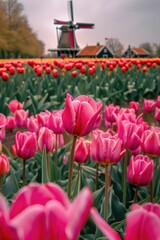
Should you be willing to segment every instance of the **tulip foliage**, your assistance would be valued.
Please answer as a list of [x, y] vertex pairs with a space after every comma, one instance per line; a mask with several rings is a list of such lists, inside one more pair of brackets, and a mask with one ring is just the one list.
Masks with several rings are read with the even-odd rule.
[[45, 61], [41, 59], [41, 61], [31, 60], [25, 62], [19, 61], [0, 63], [0, 174], [0, 239], [25, 240], [39, 239], [56, 240], [73, 240], [77, 239], [88, 240], [101, 239], [118, 240], [122, 239], [127, 240], [158, 240], [160, 224], [160, 102], [159, 66], [160, 59], [133, 59], [93, 60], [64, 59]]

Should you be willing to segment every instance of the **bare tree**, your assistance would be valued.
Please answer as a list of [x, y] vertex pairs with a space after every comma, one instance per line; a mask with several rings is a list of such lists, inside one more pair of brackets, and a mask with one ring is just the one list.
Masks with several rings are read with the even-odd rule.
[[120, 57], [122, 54], [122, 52], [124, 48], [122, 44], [119, 40], [120, 39], [114, 38], [109, 38], [108, 40], [107, 38], [106, 46], [116, 55], [114, 56]]

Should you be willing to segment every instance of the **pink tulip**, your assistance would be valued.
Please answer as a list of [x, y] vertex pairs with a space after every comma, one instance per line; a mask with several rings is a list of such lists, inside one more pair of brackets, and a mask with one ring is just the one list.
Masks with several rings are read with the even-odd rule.
[[158, 128], [152, 127], [149, 129], [144, 131], [141, 138], [141, 148], [143, 153], [148, 155], [155, 156], [160, 156], [160, 129]]
[[102, 109], [102, 103], [100, 102], [96, 102], [91, 98], [87, 96], [82, 95], [74, 99], [73, 99], [71, 95], [67, 93], [65, 107], [62, 113], [62, 118], [65, 130], [69, 133], [73, 135], [82, 136], [84, 136], [91, 132], [94, 128], [95, 123], [97, 120]]
[[151, 99], [144, 99], [143, 106], [144, 111], [147, 112], [153, 112], [155, 109], [156, 105], [156, 101], [155, 101]]
[[24, 103], [22, 103], [15, 99], [16, 100], [11, 100], [8, 105], [9, 111], [10, 109], [10, 112], [14, 113], [18, 110], [19, 110], [23, 109], [24, 105]]
[[54, 135], [53, 131], [46, 127], [42, 127], [42, 129], [41, 127], [38, 135], [38, 146], [41, 151], [43, 151], [44, 147], [46, 147], [46, 151], [48, 152], [52, 152], [55, 147], [55, 143], [56, 139], [55, 138], [55, 133]]
[[125, 152], [125, 150], [123, 149], [121, 140], [116, 136], [113, 136], [108, 133], [110, 132], [95, 132], [96, 130], [92, 132], [91, 152], [92, 159], [97, 162], [107, 165], [114, 164], [120, 161]]
[[4, 127], [5, 127], [6, 123], [6, 119], [5, 114], [4, 116], [1, 112], [0, 115], [0, 129]]
[[135, 113], [138, 113], [140, 105], [139, 102], [134, 101], [130, 101], [129, 104], [129, 108], [133, 108], [135, 111]]
[[10, 169], [10, 163], [6, 155], [4, 154], [0, 154], [0, 176], [2, 176], [8, 173]]
[[5, 128], [9, 130], [13, 130], [15, 127], [15, 120], [13, 116], [7, 116], [7, 120]]
[[155, 110], [155, 118], [159, 123], [160, 121], [160, 108], [156, 107]]
[[35, 154], [37, 150], [36, 135], [37, 134], [33, 133], [27, 131], [22, 133], [18, 131], [15, 136], [15, 148], [17, 156], [25, 160], [28, 159], [32, 158]]
[[111, 124], [116, 122], [115, 114], [116, 115], [119, 113], [120, 109], [120, 107], [118, 106], [113, 105], [115, 104], [109, 104], [109, 105], [105, 107], [105, 123], [107, 126], [106, 122], [109, 123], [107, 122], [111, 123]]
[[140, 186], [144, 186], [149, 184], [151, 181], [153, 177], [154, 164], [153, 160], [151, 160], [148, 156], [138, 155], [136, 156], [131, 156], [128, 167], [128, 171], [127, 173], [128, 177], [128, 181], [133, 184]]
[[5, 219], [5, 224], [1, 224], [0, 227], [2, 233], [10, 230], [11, 234], [14, 230], [19, 238], [14, 238], [21, 240], [50, 239], [55, 240], [60, 239], [62, 240], [77, 239], [79, 235], [81, 230], [86, 222], [89, 216], [91, 210], [92, 204], [92, 194], [88, 187], [85, 187], [72, 202], [70, 202], [65, 192], [57, 185], [53, 183], [44, 184], [32, 183], [26, 187], [22, 188], [18, 193], [11, 205], [9, 212], [8, 212], [5, 201], [2, 197], [2, 201], [0, 201], [0, 224], [1, 222], [1, 213], [6, 216]]
[[3, 141], [6, 137], [6, 132], [4, 127], [2, 128], [0, 128], [0, 141]]
[[156, 106], [159, 107], [160, 107], [160, 94], [157, 98], [156, 102]]
[[132, 151], [136, 150], [140, 145], [140, 139], [142, 135], [144, 128], [143, 124], [138, 124], [131, 122], [127, 120], [119, 120], [118, 123], [118, 135], [121, 140], [122, 140], [123, 146], [124, 147]]
[[126, 218], [127, 223], [126, 227], [125, 240], [140, 240], [138, 239], [145, 240], [159, 240], [160, 238], [159, 230], [160, 228], [160, 205], [151, 203], [146, 203], [141, 206], [137, 204], [132, 205], [131, 212], [127, 213]]
[[85, 138], [81, 138], [77, 140], [74, 154], [74, 161], [78, 162], [79, 163], [83, 163], [87, 161], [89, 159], [90, 155], [90, 144], [91, 142], [87, 140], [83, 139]]
[[31, 116], [31, 117], [27, 119], [27, 127], [30, 132], [35, 132], [37, 135], [39, 131], [39, 126], [37, 118], [35, 116]]
[[47, 127], [48, 122], [50, 114], [46, 112], [42, 112], [36, 115], [36, 117], [38, 122], [39, 128], [43, 127]]
[[51, 113], [48, 120], [47, 127], [52, 130], [55, 134], [60, 134], [64, 132], [64, 128], [62, 118], [62, 110], [56, 110], [54, 111], [52, 112], [54, 113]]
[[23, 110], [16, 110], [15, 112], [15, 116], [14, 114], [15, 118], [15, 123], [16, 127], [26, 127], [27, 125], [27, 120], [29, 112], [29, 110], [26, 110], [26, 111], [22, 109]]
[[[142, 205], [134, 204], [133, 204], [131, 208], [131, 211], [127, 213], [126, 218], [126, 228], [124, 240], [159, 240], [160, 216], [160, 205], [158, 204], [146, 203]], [[99, 215], [98, 211], [94, 208], [92, 208], [91, 212], [91, 216], [96, 225], [102, 232], [107, 238], [109, 240], [121, 240], [121, 238], [115, 230], [111, 228], [111, 226]]]

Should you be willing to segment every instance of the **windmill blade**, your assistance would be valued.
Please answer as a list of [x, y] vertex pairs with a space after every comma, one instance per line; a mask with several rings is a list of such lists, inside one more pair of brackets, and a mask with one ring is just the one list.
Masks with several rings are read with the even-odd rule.
[[70, 0], [69, 3], [69, 9], [70, 19], [73, 23], [74, 22], [74, 18], [73, 9], [73, 5], [72, 0]]
[[90, 23], [76, 23], [76, 28], [79, 29], [81, 28], [92, 29], [94, 28], [94, 24]]
[[54, 20], [54, 24], [58, 25], [62, 25], [69, 26], [70, 24], [70, 22], [68, 21], [63, 21], [55, 19]]

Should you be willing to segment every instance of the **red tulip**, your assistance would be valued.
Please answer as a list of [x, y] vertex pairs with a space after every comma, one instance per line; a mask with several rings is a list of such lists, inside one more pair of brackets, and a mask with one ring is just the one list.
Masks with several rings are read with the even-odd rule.
[[25, 104], [18, 101], [19, 100], [13, 99], [15, 100], [11, 100], [8, 105], [7, 105], [10, 111], [10, 112], [14, 113], [17, 111], [15, 110], [19, 110], [23, 109], [24, 105]]
[[91, 132], [94, 128], [95, 121], [96, 121], [102, 109], [102, 103], [100, 102], [96, 102], [91, 98], [87, 96], [82, 95], [74, 99], [73, 99], [71, 95], [67, 93], [65, 107], [62, 113], [62, 118], [65, 130], [69, 133], [73, 135], [82, 136], [84, 136]]
[[4, 154], [0, 154], [0, 176], [2, 176], [9, 172], [10, 168], [10, 163], [6, 155]]
[[154, 164], [153, 160], [151, 160], [148, 156], [138, 155], [136, 157], [132, 156], [130, 159], [128, 167], [128, 181], [133, 184], [140, 186], [144, 186], [149, 184], [151, 181], [153, 177]]
[[33, 133], [27, 131], [22, 133], [18, 131], [15, 136], [15, 147], [17, 156], [25, 160], [28, 159], [32, 158], [35, 154], [37, 150], [36, 135], [37, 134]]
[[57, 69], [53, 69], [52, 74], [53, 77], [56, 78], [57, 78], [59, 74]]
[[9, 77], [8, 73], [4, 72], [2, 72], [1, 76], [3, 81], [8, 81]]
[[73, 77], [77, 77], [78, 73], [75, 69], [73, 72], [72, 70], [72, 75]]
[[46, 147], [46, 151], [48, 152], [52, 152], [55, 147], [55, 133], [54, 135], [53, 131], [46, 127], [41, 127], [43, 128], [40, 128], [38, 136], [38, 146], [41, 151], [43, 151], [44, 147]]

